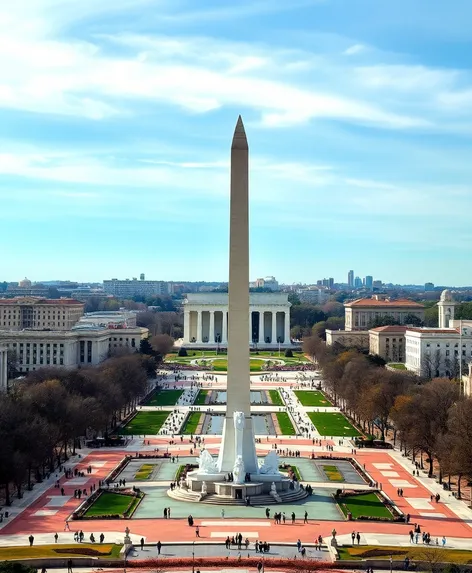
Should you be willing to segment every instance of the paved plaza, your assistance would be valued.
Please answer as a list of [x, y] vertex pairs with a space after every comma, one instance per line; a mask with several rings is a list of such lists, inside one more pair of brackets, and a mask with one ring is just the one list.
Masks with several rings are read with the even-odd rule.
[[[263, 457], [277, 445], [283, 463], [296, 465], [304, 484], [310, 484], [314, 490], [313, 495], [295, 503], [270, 506], [270, 519], [266, 518], [264, 506], [224, 506], [224, 517], [218, 505], [177, 501], [167, 496], [167, 490], [180, 465], [194, 463], [199, 451], [190, 452], [189, 436], [165, 435], [133, 436], [123, 449], [83, 450], [65, 465], [85, 472], [86, 477], [65, 478], [63, 474], [57, 476], [64, 491], [64, 496], [55, 485], [56, 475], [52, 475], [48, 481], [38, 485], [21, 500], [15, 500], [9, 511], [11, 516], [0, 523], [0, 546], [27, 545], [29, 534], [35, 535], [35, 544], [52, 543], [54, 534], [59, 533], [58, 543], [72, 543], [74, 531], [81, 529], [87, 535], [104, 533], [106, 542], [122, 542], [125, 526], [130, 527], [132, 540], [138, 542], [143, 536], [146, 544], [145, 551], [135, 550], [132, 559], [155, 556], [157, 540], [163, 544], [162, 555], [188, 555], [193, 542], [197, 541], [195, 553], [199, 555], [227, 555], [224, 545], [225, 537], [240, 533], [250, 541], [249, 552], [254, 552], [254, 541], [259, 540], [271, 543], [271, 555], [293, 556], [296, 540], [309, 545], [320, 535], [327, 541], [335, 527], [339, 543], [349, 543], [352, 530], [360, 532], [362, 544], [409, 545], [409, 530], [417, 523], [435, 539], [446, 535], [448, 547], [468, 548], [471, 535], [472, 511], [423, 472], [418, 476], [413, 475], [413, 464], [397, 450], [357, 450], [354, 456], [370, 477], [403, 512], [410, 515], [410, 524], [368, 521], [346, 521], [331, 496], [336, 487], [370, 488], [347, 459], [353, 457], [354, 443], [347, 437], [320, 436], [313, 426], [306, 425], [306, 413], [321, 408], [301, 406], [293, 390], [307, 383], [302, 373], [281, 372], [277, 376], [251, 376], [251, 387], [269, 389], [283, 389], [285, 405], [281, 408], [288, 411], [296, 428], [309, 427], [309, 434], [294, 436], [259, 435], [256, 446], [258, 456]], [[64, 531], [65, 522], [82, 501], [74, 498], [74, 489], [86, 489], [104, 479], [125, 455], [168, 453], [176, 459], [152, 459], [143, 461], [156, 465], [148, 481], [135, 482], [134, 477], [143, 460], [133, 460], [114, 480], [125, 479], [127, 484], [139, 487], [147, 494], [131, 520], [110, 520], [102, 519], [70, 521], [70, 531]], [[316, 459], [329, 456], [347, 458], [338, 462], [345, 479], [344, 484], [330, 484], [323, 473], [323, 463]], [[173, 375], [167, 381], [169, 387], [183, 388], [189, 396], [192, 379]], [[205, 382], [202, 373], [192, 373], [205, 388], [225, 387], [225, 376], [219, 373], [215, 381]], [[205, 446], [213, 455], [218, 452], [221, 436], [205, 436]], [[162, 407], [156, 406], [156, 410], [181, 410], [183, 414], [195, 406], [181, 400], [179, 405]], [[287, 519], [285, 524], [277, 525], [272, 518], [274, 511], [285, 512]], [[196, 538], [195, 527], [188, 526], [187, 517], [191, 514], [199, 527], [200, 539]], [[317, 559], [329, 558], [327, 553], [316, 551], [307, 546]], [[171, 507], [171, 519], [163, 519], [163, 509]], [[431, 495], [438, 493], [442, 496], [439, 502], [431, 501]], [[323, 411], [338, 412], [336, 407], [322, 407]], [[183, 542], [190, 544], [184, 549], [172, 544]], [[296, 515], [295, 523], [290, 522], [292, 511]], [[92, 473], [86, 473], [87, 466], [92, 466]], [[308, 523], [304, 523], [305, 510], [308, 515]], [[403, 496], [398, 495], [398, 489], [403, 489]], [[300, 457], [293, 457], [296, 451], [300, 452]]]

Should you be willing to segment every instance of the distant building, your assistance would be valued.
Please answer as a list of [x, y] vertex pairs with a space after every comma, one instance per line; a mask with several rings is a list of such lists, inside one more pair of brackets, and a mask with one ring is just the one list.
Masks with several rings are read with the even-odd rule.
[[369, 335], [368, 331], [356, 331], [336, 330], [326, 329], [326, 343], [328, 347], [336, 343], [349, 348], [357, 348], [361, 350], [369, 350]]
[[365, 285], [368, 289], [372, 290], [373, 286], [373, 277], [369, 275], [368, 274], [365, 278]]
[[169, 285], [166, 281], [148, 280], [138, 280], [137, 278], [121, 280], [115, 278], [113, 279], [103, 281], [103, 288], [106, 293], [117, 297], [124, 298], [136, 296], [165, 296], [169, 294]]
[[331, 276], [328, 280], [328, 286], [331, 290], [334, 286], [334, 278], [332, 277]]
[[17, 286], [12, 285], [8, 285], [6, 291], [6, 295], [11, 297], [22, 296], [40, 296], [44, 297], [48, 295], [49, 289], [42, 285], [33, 285], [31, 281], [25, 277], [26, 278], [18, 282]]
[[383, 284], [381, 280], [374, 280], [373, 283], [373, 288], [376, 289], [381, 289], [383, 285]]
[[346, 331], [367, 330], [377, 319], [389, 316], [393, 318], [395, 322], [401, 325], [405, 323], [405, 319], [409, 315], [413, 315], [422, 321], [424, 320], [424, 306], [416, 302], [406, 299], [391, 300], [388, 298], [384, 298], [379, 295], [375, 295], [370, 298], [363, 298], [344, 303], [345, 311], [345, 327]]
[[15, 330], [22, 330], [26, 329], [37, 330], [70, 330], [84, 313], [84, 303], [74, 299], [64, 298], [54, 300], [36, 297], [20, 297], [22, 298], [4, 299], [0, 299], [0, 329]]
[[363, 286], [363, 282], [361, 278], [359, 277], [355, 277], [354, 282], [354, 286], [355, 288], [359, 288]]
[[405, 333], [408, 327], [399, 325], [395, 326], [386, 326], [374, 328], [369, 330], [369, 353], [375, 355], [382, 357], [387, 362], [404, 362], [405, 358]]
[[433, 291], [434, 291], [435, 285], [434, 287], [434, 283], [430, 282], [426, 282], [428, 283], [425, 283], [424, 289], [426, 292]]
[[278, 291], [279, 289], [279, 284], [277, 280], [276, 280], [274, 276], [267, 276], [269, 277], [262, 278], [258, 278], [255, 282], [255, 288], [267, 288], [273, 291]]
[[348, 287], [353, 288], [354, 286], [354, 271], [352, 270], [350, 270], [348, 274]]
[[80, 319], [74, 328], [79, 328], [85, 325], [102, 328], [116, 329], [127, 328], [136, 328], [136, 311], [119, 310], [121, 311], [100, 311], [87, 313], [83, 316]]
[[314, 304], [319, 304], [321, 305], [328, 301], [330, 295], [326, 290], [322, 288], [312, 287], [313, 288], [299, 289], [296, 292], [300, 301], [309, 303]]

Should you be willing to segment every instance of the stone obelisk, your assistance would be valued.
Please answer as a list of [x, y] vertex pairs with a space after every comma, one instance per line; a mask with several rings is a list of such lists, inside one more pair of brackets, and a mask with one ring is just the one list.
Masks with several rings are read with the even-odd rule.
[[239, 115], [231, 145], [230, 204], [230, 239], [229, 274], [228, 348], [227, 403], [221, 446], [218, 461], [218, 470], [232, 473], [235, 460], [235, 430], [233, 417], [235, 412], [243, 412], [245, 421], [242, 438], [242, 454], [245, 472], [258, 473], [258, 467], [250, 406], [249, 317], [249, 195], [248, 190], [249, 182], [248, 173], [249, 149], [243, 123]]

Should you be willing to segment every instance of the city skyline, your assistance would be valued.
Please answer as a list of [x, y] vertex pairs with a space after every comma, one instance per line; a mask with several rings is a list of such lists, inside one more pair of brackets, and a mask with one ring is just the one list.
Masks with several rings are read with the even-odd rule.
[[472, 5], [465, 0], [452, 0], [448, 5], [431, 7], [426, 0], [379, 5], [365, 0], [343, 3], [338, 0], [244, 1], [233, 7], [211, 0], [201, 2], [197, 11], [189, 1], [118, 0], [112, 3], [62, 1], [60, 11], [55, 0], [39, 0], [0, 7], [1, 48], [0, 119], [2, 126], [0, 161], [0, 239], [2, 246], [2, 276], [13, 280], [68, 276], [84, 282], [119, 276], [147, 276], [158, 280], [227, 281], [226, 256], [228, 248], [227, 134], [241, 112], [251, 144], [250, 186], [251, 204], [251, 277], [275, 275], [280, 283], [315, 283], [321, 275], [346, 283], [348, 270], [400, 284], [468, 285], [472, 282], [465, 261], [471, 256], [472, 167], [468, 158], [471, 137], [472, 79], [470, 55]]

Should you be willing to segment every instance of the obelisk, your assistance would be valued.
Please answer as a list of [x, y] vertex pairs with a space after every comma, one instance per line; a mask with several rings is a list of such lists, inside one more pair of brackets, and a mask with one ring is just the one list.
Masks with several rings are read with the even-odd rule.
[[231, 149], [230, 184], [230, 242], [229, 265], [228, 344], [227, 403], [221, 446], [218, 461], [218, 470], [232, 473], [235, 460], [235, 430], [233, 417], [235, 412], [243, 412], [245, 421], [242, 438], [242, 454], [245, 472], [258, 473], [258, 467], [250, 406], [249, 317], [249, 218], [248, 167], [249, 153], [247, 140], [241, 116], [239, 116], [234, 133]]

